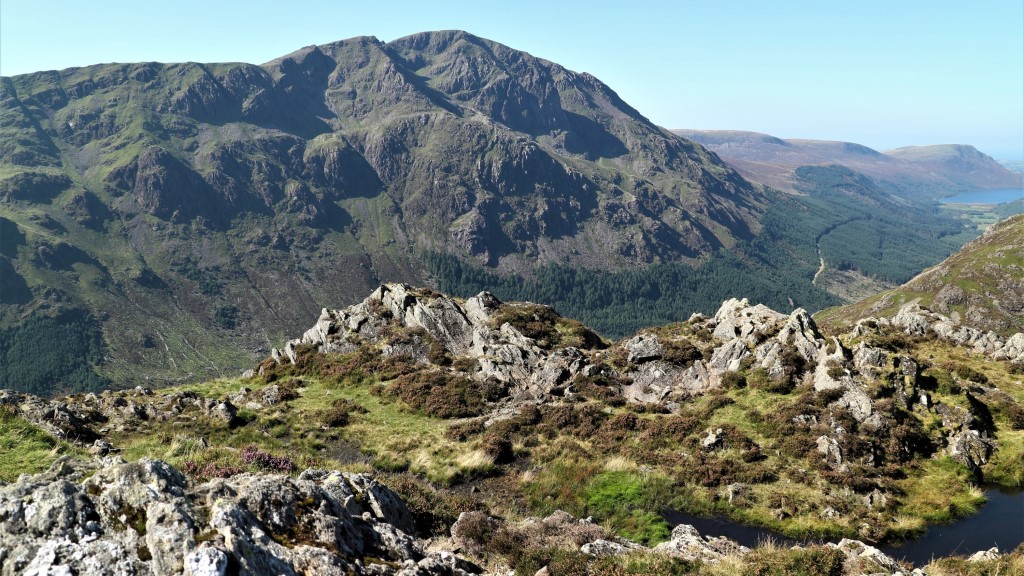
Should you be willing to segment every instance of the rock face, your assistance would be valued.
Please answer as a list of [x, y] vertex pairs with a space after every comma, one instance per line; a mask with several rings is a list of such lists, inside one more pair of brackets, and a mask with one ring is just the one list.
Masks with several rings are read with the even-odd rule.
[[951, 318], [920, 306], [916, 300], [901, 307], [897, 314], [889, 318], [865, 318], [859, 324], [873, 323], [889, 324], [899, 328], [909, 335], [922, 336], [931, 333], [958, 346], [970, 347], [975, 351], [997, 360], [1005, 360], [1024, 363], [1024, 334], [1019, 332], [1004, 338], [991, 331], [985, 331], [961, 324]]
[[[539, 401], [564, 393], [563, 386], [580, 374], [588, 364], [586, 352], [575, 346], [550, 343], [551, 334], [528, 336], [522, 324], [529, 324], [538, 313], [559, 322], [557, 316], [546, 307], [528, 304], [504, 304], [491, 294], [485, 292], [461, 302], [427, 290], [418, 290], [402, 284], [384, 284], [361, 303], [342, 310], [324, 310], [317, 323], [300, 338], [288, 342], [283, 350], [272, 350], [272, 357], [278, 361], [294, 362], [299, 348], [305, 346], [324, 352], [350, 352], [366, 341], [382, 341], [395, 329], [410, 330], [423, 335], [418, 345], [386, 345], [381, 349], [385, 355], [408, 354], [419, 363], [429, 363], [429, 344], [440, 345], [450, 356], [474, 359], [480, 368], [470, 377], [499, 384], [504, 391], [503, 396], [516, 404], [531, 401]], [[597, 335], [584, 328], [579, 344], [592, 349], [603, 347]]]
[[22, 475], [17, 482], [0, 487], [0, 563], [4, 576], [16, 574], [151, 574], [155, 575], [292, 574], [465, 574], [472, 565], [449, 554], [428, 553], [412, 533], [412, 518], [403, 501], [386, 487], [363, 475], [309, 469], [295, 478], [279, 475], [242, 474], [197, 485], [189, 483], [183, 474], [163, 462], [147, 460], [128, 462], [115, 457], [89, 461], [61, 458], [43, 475]]

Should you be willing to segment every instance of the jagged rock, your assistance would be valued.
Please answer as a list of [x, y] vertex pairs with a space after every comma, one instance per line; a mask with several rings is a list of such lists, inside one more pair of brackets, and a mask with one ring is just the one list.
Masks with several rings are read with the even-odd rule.
[[869, 493], [862, 497], [862, 503], [869, 508], [885, 508], [888, 504], [888, 498], [885, 493], [882, 492], [876, 488]]
[[627, 361], [633, 363], [640, 363], [661, 358], [663, 350], [658, 338], [656, 335], [637, 335], [622, 345], [628, 352]]
[[863, 425], [867, 429], [877, 429], [882, 427], [884, 423], [880, 415], [875, 411], [873, 403], [864, 386], [858, 383], [849, 387], [841, 397], [831, 405], [844, 408], [848, 410], [853, 418]]
[[739, 370], [743, 359], [751, 354], [746, 344], [741, 339], [733, 339], [723, 346], [716, 348], [713, 353], [710, 361], [707, 367], [720, 371], [734, 371]]
[[890, 362], [888, 353], [882, 349], [869, 346], [861, 342], [854, 348], [853, 353], [854, 366], [858, 372], [866, 377], [873, 379], [879, 378], [889, 366]]
[[582, 545], [580, 549], [582, 553], [597, 557], [603, 557], [627, 554], [640, 550], [644, 550], [647, 548], [631, 542], [621, 543], [603, 539], [599, 539]]
[[431, 555], [397, 572], [395, 576], [467, 576], [483, 572], [479, 567], [450, 553], [442, 551]]
[[715, 326], [713, 336], [724, 342], [738, 338], [751, 345], [757, 345], [766, 338], [778, 334], [781, 324], [789, 318], [785, 315], [777, 312], [761, 304], [750, 306], [748, 299], [731, 299], [723, 302], [713, 320]]
[[391, 525], [406, 533], [414, 533], [415, 526], [412, 514], [404, 502], [394, 492], [363, 474], [345, 474], [344, 476], [354, 490], [366, 500], [373, 515], [380, 522]]
[[[231, 565], [240, 574], [363, 574], [356, 562], [365, 556], [395, 562], [411, 561], [415, 565], [427, 557], [421, 544], [396, 524], [412, 531], [412, 517], [403, 501], [384, 486], [363, 475], [323, 471], [306, 471], [297, 479], [281, 475], [242, 474], [191, 486], [180, 472], [160, 461], [144, 460], [128, 462], [115, 457], [88, 461], [65, 457], [57, 460], [46, 473], [21, 476], [16, 482], [0, 487], [0, 556], [4, 574], [29, 573], [223, 575]], [[437, 565], [443, 574], [464, 574], [467, 565], [434, 553], [432, 562], [419, 565], [421, 571]], [[384, 565], [383, 575], [398, 571]]]
[[816, 439], [816, 449], [823, 457], [823, 461], [828, 464], [831, 469], [839, 469], [843, 466], [844, 462], [842, 450], [837, 440], [826, 435], [822, 435]]
[[792, 312], [781, 328], [776, 338], [781, 343], [794, 346], [804, 359], [811, 363], [817, 361], [821, 336], [813, 319], [802, 307]]
[[901, 567], [898, 561], [880, 551], [876, 548], [857, 540], [844, 538], [838, 544], [832, 543], [827, 543], [826, 546], [832, 547], [837, 549], [844, 553], [849, 559], [856, 561], [866, 561], [871, 563], [891, 574], [900, 571]]
[[1016, 333], [1005, 339], [993, 332], [979, 330], [972, 327], [963, 325], [951, 318], [921, 307], [918, 300], [914, 300], [901, 307], [899, 311], [890, 320], [891, 324], [901, 328], [908, 334], [923, 336], [930, 330], [940, 338], [960, 346], [970, 346], [977, 352], [997, 360], [1024, 362], [1024, 334]]
[[185, 559], [185, 574], [188, 576], [224, 576], [226, 572], [228, 564], [228, 557], [223, 550], [208, 546], [204, 546], [194, 550], [187, 555]]
[[950, 456], [973, 470], [977, 470], [986, 463], [994, 447], [992, 441], [984, 437], [977, 430], [966, 429], [952, 435], [948, 440], [948, 451]]
[[991, 356], [997, 360], [1005, 360], [1024, 363], [1024, 333], [1016, 333], [1006, 340], [1001, 348], [997, 349]]
[[901, 307], [897, 313], [891, 318], [891, 322], [895, 325], [903, 329], [907, 334], [923, 336], [927, 333], [934, 319], [928, 312], [920, 307], [916, 300]]
[[662, 553], [692, 561], [717, 562], [726, 556], [742, 555], [748, 553], [749, 549], [723, 537], [714, 538], [702, 536], [693, 526], [680, 524], [673, 529], [670, 540], [657, 545], [653, 550], [658, 553]]

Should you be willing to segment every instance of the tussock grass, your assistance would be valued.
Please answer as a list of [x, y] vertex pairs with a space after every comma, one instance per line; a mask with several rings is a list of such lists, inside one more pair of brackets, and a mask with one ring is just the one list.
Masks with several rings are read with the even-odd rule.
[[15, 415], [6, 407], [0, 405], [0, 481], [13, 482], [22, 473], [34, 474], [44, 471], [60, 456], [68, 454], [82, 454], [80, 450], [66, 442], [57, 440], [38, 427]]

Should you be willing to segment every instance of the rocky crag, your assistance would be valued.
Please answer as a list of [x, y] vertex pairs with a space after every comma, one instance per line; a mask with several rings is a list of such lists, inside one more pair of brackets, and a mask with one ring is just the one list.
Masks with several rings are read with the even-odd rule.
[[[578, 520], [561, 511], [545, 518], [532, 518], [512, 526], [477, 512], [463, 513], [452, 527], [446, 550], [414, 537], [412, 517], [404, 502], [393, 491], [364, 475], [309, 469], [297, 475], [240, 474], [203, 483], [191, 483], [183, 473], [161, 461], [127, 462], [117, 456], [85, 461], [66, 457], [56, 461], [46, 473], [20, 476], [19, 481], [0, 487], [0, 574], [158, 575], [211, 576], [277, 574], [435, 576], [465, 576], [485, 571], [465, 557], [480, 547], [480, 526], [532, 535], [550, 544], [576, 548], [591, 559], [630, 554], [651, 554], [712, 564], [746, 555], [752, 551], [723, 537], [705, 538], [689, 525], [678, 525], [668, 540], [651, 549], [613, 536], [590, 520]], [[851, 565], [902, 575], [900, 563], [861, 541], [845, 540], [827, 546], [842, 553]]]
[[[1024, 364], [1024, 333], [1004, 339], [967, 328], [954, 330], [947, 318], [906, 307], [890, 319], [864, 319], [851, 334], [859, 343], [849, 348], [838, 338], [823, 338], [813, 320], [802, 308], [788, 315], [742, 300], [727, 300], [713, 317], [694, 315], [679, 334], [667, 335], [648, 330], [608, 348], [582, 325], [559, 327], [560, 318], [549, 308], [527, 303], [505, 304], [486, 292], [461, 302], [433, 292], [394, 284], [381, 286], [362, 303], [342, 310], [324, 310], [315, 326], [280, 350], [271, 351], [274, 362], [295, 362], [298, 352], [347, 353], [383, 338], [386, 330], [395, 326], [420, 332], [409, 344], [381, 346], [383, 356], [409, 355], [418, 363], [432, 364], [430, 345], [435, 342], [454, 358], [471, 358], [478, 363], [463, 376], [494, 385], [488, 423], [517, 413], [525, 403], [544, 403], [575, 394], [574, 384], [588, 377], [603, 376], [621, 384], [614, 392], [628, 401], [664, 405], [670, 412], [692, 398], [723, 387], [723, 380], [745, 369], [779, 383], [806, 376], [815, 391], [837, 391], [833, 406], [847, 410], [859, 424], [872, 431], [892, 427], [869, 394], [870, 385], [890, 373], [898, 374], [893, 393], [905, 408], [941, 413], [949, 423], [947, 449], [974, 469], [984, 464], [992, 446], [985, 433], [971, 428], [971, 413], [932, 402], [919, 384], [920, 361], [871, 344], [872, 336], [880, 336], [891, 326], [910, 336], [923, 336], [930, 331], [1001, 360]], [[839, 425], [818, 439], [818, 450], [838, 468], [844, 465], [836, 437], [845, 434]], [[545, 316], [555, 319], [545, 327], [540, 319]], [[716, 443], [715, 434], [710, 432], [707, 442]], [[548, 330], [538, 333], [537, 323]]]
[[[1013, 484], [1015, 444], [1023, 424], [1019, 336], [936, 340], [922, 334], [944, 334], [943, 319], [906, 308], [893, 317], [864, 320], [848, 333], [824, 336], [803, 309], [785, 314], [742, 300], [728, 300], [714, 316], [695, 315], [686, 323], [649, 329], [613, 344], [542, 304], [503, 302], [487, 292], [464, 300], [401, 284], [384, 284], [358, 305], [322, 312], [316, 324], [238, 380], [184, 389], [107, 392], [48, 399], [14, 392], [0, 392], [0, 414], [6, 423], [26, 421], [54, 439], [49, 455], [70, 452], [36, 475], [23, 474], [0, 488], [0, 562], [4, 575], [68, 569], [78, 573], [199, 574], [261, 573], [456, 574], [548, 568], [566, 574], [562, 561], [598, 574], [626, 557], [661, 562], [753, 566], [775, 553], [701, 535], [687, 525], [670, 528], [657, 518], [669, 500], [636, 501], [635, 491], [685, 491], [695, 504], [779, 527], [815, 522], [839, 543], [778, 553], [804, 555], [848, 573], [906, 573], [911, 569], [864, 543], [906, 536], [905, 525], [934, 520], [920, 513], [920, 484], [940, 477], [947, 498], [971, 499], [970, 475]], [[541, 498], [546, 481], [586, 495], [584, 505], [559, 490]], [[342, 456], [353, 443], [373, 459]], [[576, 480], [547, 476], [575, 469], [586, 471]], [[977, 561], [1018, 562], [995, 552]], [[975, 361], [963, 366], [940, 363], [941, 358]], [[551, 507], [564, 504], [575, 512], [550, 514]], [[368, 471], [387, 471], [386, 487]], [[619, 494], [615, 481], [637, 486]], [[820, 499], [800, 502], [811, 489]]]

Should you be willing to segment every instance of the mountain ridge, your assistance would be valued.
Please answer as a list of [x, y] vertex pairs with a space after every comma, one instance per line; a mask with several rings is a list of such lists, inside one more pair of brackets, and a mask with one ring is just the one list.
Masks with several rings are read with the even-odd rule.
[[[810, 196], [797, 200], [747, 181], [714, 152], [654, 125], [594, 77], [460, 31], [424, 33], [385, 43], [369, 36], [307, 47], [260, 65], [237, 63], [113, 64], [0, 78], [0, 225], [12, 241], [3, 246], [0, 339], [19, 367], [0, 373], [6, 383], [17, 373], [18, 386], [95, 389], [214, 375], [218, 370], [241, 369], [331, 302], [355, 302], [384, 281], [472, 288], [465, 296], [501, 284], [510, 300], [528, 285], [546, 299], [585, 315], [584, 303], [605, 303], [589, 315], [591, 323], [625, 334], [641, 324], [680, 319], [695, 309], [710, 312], [736, 286], [777, 306], [820, 308], [837, 303], [837, 296], [814, 284], [815, 242], [841, 224], [843, 236], [871, 234], [887, 240], [825, 257], [896, 283], [960, 246], [971, 231], [949, 217], [934, 220], [931, 208], [904, 205], [902, 199], [831, 171], [806, 180]], [[58, 358], [45, 343], [48, 321], [75, 316], [87, 329], [68, 347], [79, 351], [78, 361]], [[57, 365], [74, 378], [52, 383], [39, 366]], [[585, 279], [601, 286], [602, 294], [580, 294], [575, 284]], [[807, 234], [794, 227], [800, 214], [815, 221]], [[82, 382], [82, 364], [97, 376]]]
[[[264, 64], [111, 64], [1, 78], [4, 121], [0, 134], [0, 216], [21, 240], [5, 249], [5, 280], [14, 287], [0, 312], [4, 326], [55, 308], [85, 309], [102, 329], [107, 345], [107, 370], [114, 379], [160, 377], [247, 363], [250, 355], [330, 301], [354, 300], [384, 280], [426, 281], [429, 275], [418, 255], [442, 251], [507, 274], [529, 275], [539, 264], [554, 263], [597, 269], [641, 267], [653, 262], [694, 262], [755, 233], [767, 196], [706, 150], [656, 127], [598, 80], [462, 31], [417, 34], [388, 43], [365, 37], [304, 48]], [[284, 309], [273, 303], [290, 300], [300, 305]]]
[[672, 132], [699, 142], [713, 150], [751, 179], [786, 191], [796, 191], [792, 171], [801, 165], [834, 164], [843, 165], [876, 179], [902, 186], [915, 185], [908, 191], [916, 194], [920, 183], [926, 183], [934, 189], [930, 196], [937, 197], [980, 188], [1024, 188], [1021, 175], [1007, 169], [972, 146], [963, 144], [912, 146], [885, 151], [879, 151], [852, 142], [806, 139], [783, 139], [762, 133], [731, 130], [700, 130], [678, 129]]
[[853, 304], [822, 311], [817, 315], [823, 323], [854, 324], [858, 319], [874, 315], [891, 315], [901, 308], [916, 305], [950, 317], [953, 325], [984, 333], [989, 331], [1005, 336], [1024, 331], [1024, 261], [1021, 257], [1021, 249], [1024, 245], [1024, 213], [1004, 219], [991, 226], [980, 236], [942, 262], [925, 270], [901, 286], [880, 293]]

